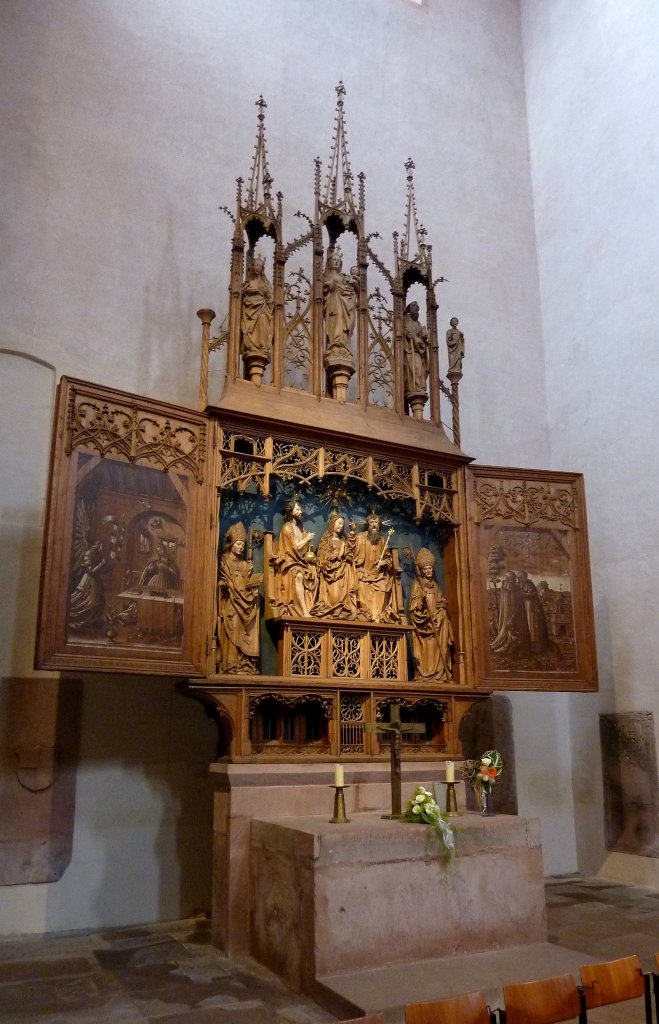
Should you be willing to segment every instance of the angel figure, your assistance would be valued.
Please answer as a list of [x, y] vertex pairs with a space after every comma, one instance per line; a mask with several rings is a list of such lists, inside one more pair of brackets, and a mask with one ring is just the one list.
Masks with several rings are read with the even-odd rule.
[[104, 619], [106, 604], [105, 590], [102, 577], [112, 570], [114, 562], [118, 559], [125, 532], [123, 525], [115, 516], [104, 516], [102, 524], [111, 524], [110, 538], [106, 546], [102, 540], [94, 540], [92, 534], [92, 524], [90, 512], [84, 501], [79, 501], [75, 508], [73, 551], [74, 558], [73, 587], [69, 600], [68, 625], [74, 631], [91, 628]]

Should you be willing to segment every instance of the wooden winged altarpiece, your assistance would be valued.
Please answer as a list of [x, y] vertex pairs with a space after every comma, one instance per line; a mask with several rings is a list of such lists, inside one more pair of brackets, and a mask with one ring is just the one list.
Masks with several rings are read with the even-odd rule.
[[[290, 242], [284, 240], [282, 194], [273, 195], [265, 138], [265, 101], [258, 100], [256, 144], [249, 179], [238, 181], [231, 259], [229, 310], [215, 336], [212, 309], [199, 311], [202, 327], [199, 411], [192, 411], [67, 378], [60, 385], [45, 549], [37, 667], [166, 674], [180, 678], [185, 692], [203, 702], [219, 723], [220, 755], [235, 761], [365, 759], [387, 756], [369, 722], [388, 721], [390, 706], [400, 706], [402, 721], [423, 723], [426, 733], [404, 735], [406, 759], [460, 756], [458, 724], [471, 705], [495, 688], [594, 689], [596, 684], [583, 486], [579, 475], [473, 467], [460, 446], [459, 394], [465, 342], [455, 317], [446, 324], [446, 345], [440, 345], [432, 251], [417, 215], [412, 160], [406, 163], [405, 211], [401, 234], [395, 234], [391, 269], [374, 251], [365, 224], [365, 177], [352, 174], [347, 145], [343, 85], [339, 85], [329, 164], [315, 161], [313, 217], [298, 213], [305, 230]], [[227, 359], [222, 395], [208, 395], [211, 361]]]

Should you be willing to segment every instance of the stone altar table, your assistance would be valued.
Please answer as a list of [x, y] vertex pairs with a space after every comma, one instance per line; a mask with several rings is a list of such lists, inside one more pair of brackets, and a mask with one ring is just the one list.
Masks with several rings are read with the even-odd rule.
[[539, 820], [504, 815], [488, 818], [466, 813], [455, 819], [458, 830], [458, 854], [450, 866], [439, 856], [429, 827], [382, 819], [378, 813], [360, 813], [345, 825], [331, 825], [324, 817], [306, 817], [252, 820], [251, 838], [251, 953], [298, 991], [313, 995], [319, 977], [347, 971], [543, 941], [547, 939]]

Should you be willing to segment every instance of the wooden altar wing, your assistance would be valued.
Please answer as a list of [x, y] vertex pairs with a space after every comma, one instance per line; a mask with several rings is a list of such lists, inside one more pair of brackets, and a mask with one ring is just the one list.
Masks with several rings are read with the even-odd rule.
[[59, 386], [51, 461], [50, 493], [43, 555], [36, 668], [90, 670], [187, 676], [207, 675], [211, 647], [215, 532], [210, 500], [212, 476], [208, 469], [212, 427], [205, 414], [65, 377]]
[[470, 465], [466, 472], [467, 511], [469, 520], [470, 591], [473, 622], [475, 687], [486, 690], [597, 690], [595, 638], [583, 477], [579, 474]]

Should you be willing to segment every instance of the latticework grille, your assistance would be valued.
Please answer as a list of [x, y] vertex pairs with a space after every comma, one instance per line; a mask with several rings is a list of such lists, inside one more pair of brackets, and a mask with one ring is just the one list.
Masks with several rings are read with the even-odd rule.
[[332, 672], [333, 676], [355, 677], [360, 675], [361, 663], [361, 638], [359, 634], [340, 633], [332, 635]]
[[371, 677], [378, 679], [396, 679], [398, 675], [398, 650], [399, 644], [397, 635], [372, 635], [371, 640]]
[[342, 695], [340, 701], [340, 748], [342, 753], [364, 753], [364, 714], [362, 698], [357, 695]]
[[291, 639], [291, 674], [302, 676], [319, 676], [321, 672], [321, 646], [322, 634], [317, 632], [293, 631]]

